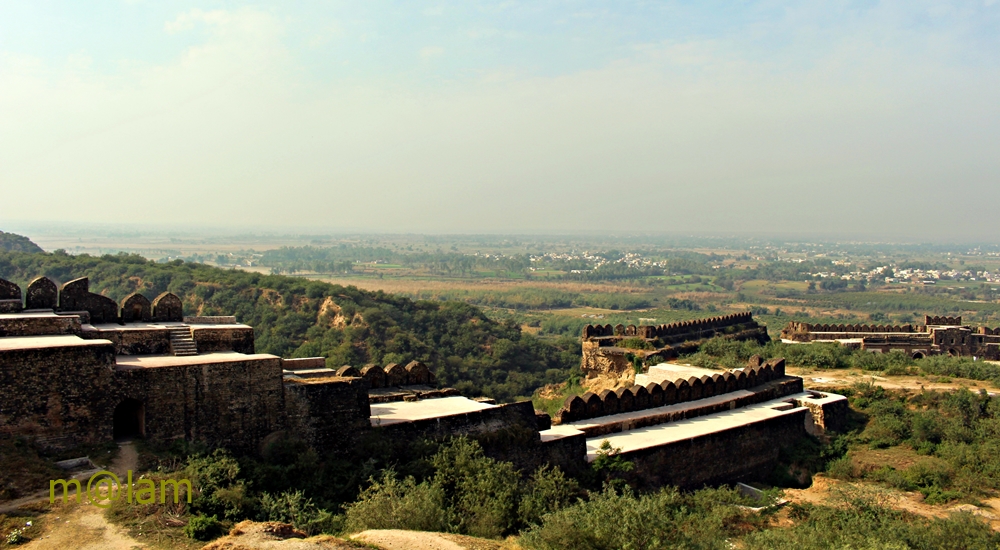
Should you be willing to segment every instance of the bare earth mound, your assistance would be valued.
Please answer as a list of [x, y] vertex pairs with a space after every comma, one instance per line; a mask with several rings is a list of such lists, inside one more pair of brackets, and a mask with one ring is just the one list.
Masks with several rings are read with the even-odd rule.
[[202, 550], [342, 550], [364, 548], [364, 546], [352, 542], [326, 535], [321, 535], [307, 538], [304, 532], [295, 530], [291, 525], [274, 522], [263, 522], [243, 521], [232, 528], [229, 534], [204, 546]]

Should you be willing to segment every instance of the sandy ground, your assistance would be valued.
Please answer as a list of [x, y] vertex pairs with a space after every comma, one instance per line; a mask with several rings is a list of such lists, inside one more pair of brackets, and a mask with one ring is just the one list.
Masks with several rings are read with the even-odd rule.
[[[107, 522], [104, 515], [104, 509], [87, 503], [82, 504], [71, 503], [53, 505], [50, 512], [46, 513], [43, 520], [44, 530], [41, 536], [37, 537], [21, 548], [28, 549], [64, 549], [73, 548], [83, 550], [128, 550], [147, 547], [145, 545], [132, 538], [122, 529]], [[136, 470], [138, 462], [138, 454], [133, 444], [129, 442], [122, 444], [118, 455], [109, 469], [123, 479], [127, 470]], [[47, 501], [50, 495], [47, 490], [6, 504], [0, 508], [0, 513], [40, 500]]]
[[353, 535], [351, 538], [377, 547], [384, 550], [489, 550], [514, 549], [518, 547], [505, 543], [456, 535], [439, 533], [398, 530], [369, 530]]
[[56, 507], [46, 515], [44, 534], [21, 547], [26, 550], [61, 550], [65, 549], [90, 550], [124, 550], [143, 549], [148, 547], [130, 537], [121, 529], [108, 523], [105, 518], [103, 509], [89, 504], [71, 504]]
[[983, 388], [995, 395], [999, 391], [988, 383], [989, 382], [957, 378], [952, 378], [947, 382], [941, 382], [939, 377], [903, 376], [876, 376], [853, 369], [832, 369], [828, 370], [795, 368], [790, 366], [786, 370], [787, 374], [803, 377], [805, 388], [819, 389], [828, 388], [841, 388], [859, 382], [870, 382], [888, 389], [904, 389], [918, 391], [925, 390], [954, 390], [965, 387], [975, 392]]

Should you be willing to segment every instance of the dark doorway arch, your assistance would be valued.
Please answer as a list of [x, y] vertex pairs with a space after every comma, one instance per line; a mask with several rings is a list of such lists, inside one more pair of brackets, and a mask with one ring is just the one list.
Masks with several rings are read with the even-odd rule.
[[144, 420], [144, 406], [142, 402], [134, 399], [125, 399], [117, 405], [114, 411], [113, 420], [113, 436], [115, 440], [125, 440], [143, 437], [145, 429]]
[[953, 357], [957, 357], [961, 356], [960, 352], [953, 348], [952, 348], [947, 351], [948, 355]]
[[912, 357], [914, 359], [923, 359], [925, 356], [923, 352], [913, 352]]

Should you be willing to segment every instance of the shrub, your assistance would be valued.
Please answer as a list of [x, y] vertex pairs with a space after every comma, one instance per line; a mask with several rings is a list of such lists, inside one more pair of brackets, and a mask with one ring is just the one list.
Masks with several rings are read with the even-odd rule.
[[995, 548], [1000, 541], [1000, 535], [994, 532], [987, 523], [978, 520], [969, 514], [956, 514], [947, 519], [924, 519], [892, 508], [890, 498], [885, 492], [848, 487], [840, 496], [841, 503], [837, 506], [809, 506], [796, 508], [795, 518], [799, 522], [791, 528], [762, 530], [746, 536], [742, 545], [749, 550], [802, 550], [836, 548], [883, 549], [944, 549]]
[[455, 438], [431, 459], [436, 471], [433, 480], [433, 485], [441, 491], [449, 512], [449, 522], [453, 530], [470, 535], [491, 538], [510, 531], [516, 524], [520, 475], [510, 462], [499, 462], [485, 456], [479, 444], [464, 438]]
[[197, 515], [190, 518], [187, 525], [184, 528], [184, 533], [190, 538], [201, 541], [208, 541], [222, 535], [224, 531], [223, 526], [216, 516], [211, 516]]
[[544, 515], [558, 510], [570, 504], [579, 492], [579, 487], [575, 480], [567, 478], [558, 467], [551, 468], [545, 465], [535, 471], [528, 483], [518, 508], [518, 514], [521, 522], [526, 525], [538, 524]]
[[296, 528], [305, 532], [310, 535], [322, 532], [336, 532], [337, 522], [334, 515], [328, 511], [319, 508], [309, 499], [305, 497], [302, 491], [288, 491], [275, 495], [264, 492], [259, 500], [263, 518], [268, 521], [274, 521], [292, 524]]
[[755, 515], [736, 505], [743, 501], [736, 492], [728, 489], [707, 489], [691, 494], [682, 494], [674, 488], [667, 488], [648, 495], [637, 496], [629, 490], [619, 493], [609, 487], [603, 491], [591, 494], [591, 498], [545, 516], [543, 523], [524, 532], [519, 544], [531, 549], [550, 550], [570, 548], [577, 549], [623, 549], [685, 548], [732, 549], [731, 537], [741, 534], [741, 530], [755, 524]]
[[443, 506], [443, 497], [440, 490], [426, 482], [417, 484], [412, 476], [399, 480], [392, 470], [386, 470], [380, 480], [371, 479], [371, 485], [360, 493], [358, 500], [346, 508], [345, 530], [352, 532], [362, 531], [368, 529], [399, 529], [433, 531], [443, 531], [447, 529], [446, 512]]
[[852, 459], [848, 456], [844, 456], [830, 462], [827, 468], [827, 471], [830, 476], [837, 479], [847, 480], [854, 479], [857, 475], [856, 469]]
[[198, 493], [192, 501], [192, 508], [195, 512], [236, 521], [246, 518], [253, 505], [253, 500], [249, 495], [245, 483], [239, 479], [240, 469], [239, 462], [227, 451], [218, 448], [211, 455], [191, 458], [185, 471]]

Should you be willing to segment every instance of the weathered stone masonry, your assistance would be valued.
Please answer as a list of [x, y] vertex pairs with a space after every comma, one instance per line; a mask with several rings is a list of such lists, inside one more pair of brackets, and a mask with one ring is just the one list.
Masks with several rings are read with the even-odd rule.
[[[769, 339], [766, 328], [758, 324], [748, 312], [654, 326], [616, 325], [586, 325], [583, 330], [581, 370], [585, 377], [583, 386], [588, 387], [596, 380], [615, 381], [626, 383], [634, 378], [634, 368], [631, 358], [637, 358], [646, 364], [669, 360], [689, 351], [693, 351], [705, 340], [716, 336], [738, 340], [754, 340], [765, 344]], [[620, 347], [625, 339], [639, 339], [655, 349], [649, 350]]]
[[[625, 438], [623, 454], [638, 464], [634, 476], [650, 482], [693, 486], [745, 478], [772, 466], [779, 448], [806, 433], [841, 427], [847, 406], [839, 396], [803, 391], [801, 378], [785, 376], [783, 360], [753, 361], [744, 369], [643, 386], [628, 386], [568, 399], [554, 421], [525, 402], [497, 405], [489, 400], [471, 400], [458, 396], [456, 390], [436, 388], [433, 374], [422, 362], [328, 369], [323, 358], [287, 359], [254, 352], [253, 329], [229, 317], [183, 317], [181, 300], [169, 293], [152, 299], [133, 293], [118, 304], [90, 292], [86, 278], [70, 281], [59, 290], [53, 280], [38, 278], [23, 295], [17, 285], [0, 280], [0, 395], [0, 437], [25, 436], [44, 449], [63, 449], [135, 436], [158, 442], [187, 440], [254, 454], [284, 433], [301, 439], [325, 455], [349, 452], [363, 435], [378, 429], [398, 442], [463, 435], [479, 439], [490, 454], [529, 469], [548, 463], [572, 472], [586, 468], [602, 438]], [[610, 352], [623, 337], [644, 337], [661, 344], [660, 353], [678, 349], [675, 345], [719, 335], [760, 339], [767, 336], [747, 313], [699, 321], [654, 327], [587, 327], [584, 340], [585, 358], [589, 345]], [[696, 419], [720, 427], [698, 433]]]

